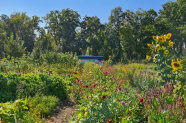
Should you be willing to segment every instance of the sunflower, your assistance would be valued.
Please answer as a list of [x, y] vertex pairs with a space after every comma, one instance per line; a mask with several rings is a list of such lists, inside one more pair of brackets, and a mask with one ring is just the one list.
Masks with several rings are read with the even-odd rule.
[[150, 48], [152, 48], [152, 44], [147, 43], [149, 44], [146, 45]]
[[174, 43], [170, 40], [169, 43], [169, 47], [172, 47]]
[[164, 43], [166, 40], [165, 36], [161, 36], [157, 39], [161, 42]]
[[177, 58], [177, 62], [180, 62], [181, 64], [181, 59], [179, 58]]
[[172, 35], [172, 33], [168, 33], [166, 36], [166, 39], [170, 39]]
[[146, 55], [146, 60], [149, 60], [150, 56]]
[[152, 36], [153, 40], [157, 41], [158, 39], [158, 37], [156, 36]]
[[179, 62], [174, 62], [173, 58], [171, 64], [171, 65], [173, 69], [173, 72], [177, 71], [177, 70], [182, 68], [181, 63]]
[[157, 51], [159, 51], [161, 48], [159, 44], [156, 46]]
[[168, 49], [167, 51], [166, 49], [164, 52], [165, 55], [168, 55], [169, 53]]

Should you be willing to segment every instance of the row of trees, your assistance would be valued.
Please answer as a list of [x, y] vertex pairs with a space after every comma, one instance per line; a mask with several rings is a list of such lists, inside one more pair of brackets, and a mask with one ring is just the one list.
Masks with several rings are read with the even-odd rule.
[[[186, 20], [186, 0], [178, 0], [175, 2], [168, 2], [164, 4], [162, 9], [161, 9], [158, 14], [155, 10], [151, 9], [147, 11], [139, 10], [135, 12], [129, 10], [123, 11], [121, 7], [118, 7], [112, 10], [109, 18], [109, 22], [102, 24], [99, 18], [95, 16], [91, 17], [85, 16], [81, 22], [79, 13], [70, 9], [64, 9], [61, 11], [56, 10], [49, 13], [44, 17], [42, 19], [36, 16], [29, 17], [24, 13], [16, 13], [9, 16], [5, 15], [0, 15], [0, 58], [7, 57], [20, 57], [24, 53], [31, 53], [37, 60], [41, 55], [51, 51], [56, 52], [70, 52], [77, 53], [77, 55], [99, 55], [107, 57], [111, 56], [115, 62], [126, 60], [124, 59], [136, 59], [134, 60], [144, 59], [146, 54], [149, 50], [146, 44], [151, 43], [153, 35], [160, 35], [165, 34], [170, 32], [173, 33], [172, 39], [175, 43], [174, 48], [179, 55], [183, 55], [184, 46], [186, 41], [186, 28], [185, 24]], [[45, 23], [44, 27], [40, 27], [40, 23]]]

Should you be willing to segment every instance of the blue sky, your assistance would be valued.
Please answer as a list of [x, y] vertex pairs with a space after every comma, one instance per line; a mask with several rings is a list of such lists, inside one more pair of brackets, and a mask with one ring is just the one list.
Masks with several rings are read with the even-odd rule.
[[[0, 15], [5, 14], [9, 15], [16, 12], [27, 12], [27, 15], [31, 16], [36, 15], [40, 17], [44, 16], [52, 10], [60, 10], [68, 8], [78, 11], [82, 19], [85, 15], [92, 16], [98, 16], [100, 19], [102, 23], [107, 22], [108, 22], [108, 17], [110, 16], [111, 10], [119, 6], [121, 6], [123, 10], [123, 11], [127, 9], [134, 11], [135, 11], [139, 8], [142, 8], [143, 10], [154, 9], [157, 11], [162, 8], [162, 5], [168, 1], [171, 1], [169, 0], [0, 0]], [[170, 0], [173, 1], [177, 1], [175, 0]]]

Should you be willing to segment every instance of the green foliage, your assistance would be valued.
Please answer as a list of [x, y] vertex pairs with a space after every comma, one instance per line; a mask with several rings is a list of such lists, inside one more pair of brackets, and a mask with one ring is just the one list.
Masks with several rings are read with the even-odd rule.
[[0, 103], [0, 121], [3, 122], [19, 122], [21, 118], [22, 120], [24, 117], [24, 112], [27, 111], [28, 111], [28, 109], [27, 100], [16, 100], [13, 104], [9, 102], [5, 103]]
[[18, 38], [17, 37], [15, 41], [13, 38], [13, 35], [10, 36], [10, 37], [6, 42], [4, 46], [5, 50], [5, 51], [7, 54], [8, 55], [11, 57], [14, 57], [15, 60], [17, 57], [21, 57], [23, 54], [25, 50], [23, 46], [24, 45], [24, 41], [22, 41]]
[[38, 122], [43, 123], [47, 121], [47, 120], [44, 119], [44, 117], [48, 117], [57, 111], [59, 103], [59, 99], [53, 96], [45, 96], [37, 95], [34, 97], [29, 97], [28, 99], [22, 100], [21, 99], [17, 100], [13, 103], [9, 102], [4, 103], [0, 103], [0, 121], [3, 122], [12, 122], [16, 123], [23, 122]]
[[32, 112], [34, 114], [41, 115], [38, 117], [47, 117], [51, 115], [57, 111], [58, 111], [59, 105], [59, 99], [57, 97], [51, 96], [49, 96], [37, 95], [33, 97], [29, 97], [28, 99], [28, 103], [30, 112]]
[[23, 98], [27, 96], [35, 96], [37, 93], [47, 95], [55, 96], [59, 98], [61, 100], [66, 99], [67, 95], [65, 80], [57, 75], [55, 73], [54, 75], [44, 74], [41, 73], [36, 75], [34, 74], [24, 74], [8, 73], [6, 74], [0, 73], [0, 86], [2, 87], [0, 90], [0, 102], [4, 102], [12, 100], [17, 100], [15, 99]]

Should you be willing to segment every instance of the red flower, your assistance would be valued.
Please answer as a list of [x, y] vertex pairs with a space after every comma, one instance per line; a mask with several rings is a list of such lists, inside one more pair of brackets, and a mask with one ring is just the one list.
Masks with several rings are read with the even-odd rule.
[[143, 98], [140, 98], [139, 101], [142, 102], [143, 102]]
[[181, 97], [179, 100], [180, 104], [182, 101]]
[[121, 100], [117, 99], [118, 102]]
[[121, 87], [119, 87], [118, 90], [121, 90]]
[[87, 99], [90, 97], [86, 96]]
[[86, 85], [86, 88], [90, 87], [88, 86], [90, 85]]
[[77, 79], [77, 82], [80, 82], [80, 79]]
[[104, 96], [101, 98], [105, 99], [106, 97], [106, 95], [102, 95]]
[[103, 69], [103, 67], [100, 67], [100, 69]]
[[124, 102], [120, 103], [123, 105], [126, 103]]
[[110, 123], [111, 121], [110, 117], [109, 119], [108, 117], [107, 122], [109, 122]]
[[92, 86], [95, 87], [97, 85], [95, 84]]

